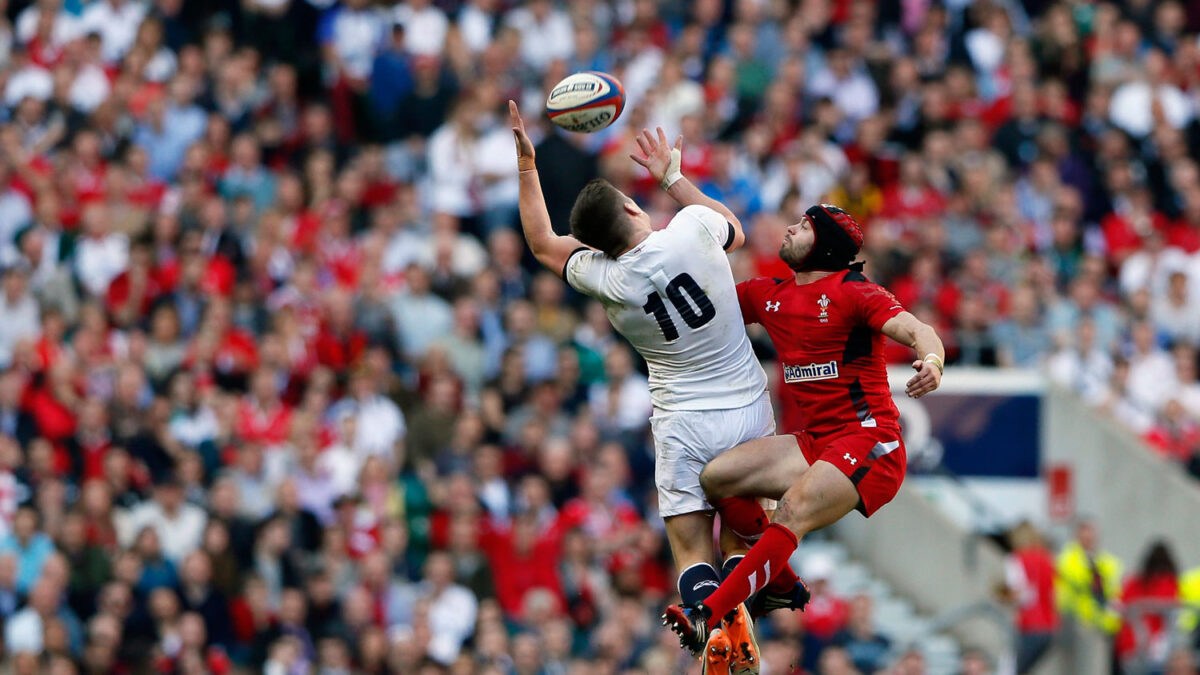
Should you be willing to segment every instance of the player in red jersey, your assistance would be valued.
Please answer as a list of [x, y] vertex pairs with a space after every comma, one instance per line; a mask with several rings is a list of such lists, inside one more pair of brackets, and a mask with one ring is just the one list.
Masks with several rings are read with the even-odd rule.
[[[897, 410], [891, 397], [883, 351], [886, 336], [914, 348], [923, 358], [912, 363], [917, 374], [907, 383], [906, 394], [917, 399], [939, 387], [945, 349], [935, 331], [906, 311], [889, 291], [869, 281], [854, 260], [862, 246], [863, 233], [852, 217], [840, 208], [824, 204], [811, 207], [800, 221], [789, 228], [779, 255], [795, 272], [794, 280], [754, 279], [737, 286], [744, 322], [761, 324], [770, 336], [783, 367], [782, 405], [804, 425], [801, 431], [748, 441], [708, 462], [700, 483], [728, 526], [748, 540], [758, 539], [717, 590], [697, 607], [670, 606], [663, 619], [693, 649], [702, 646], [727, 612], [753, 596], [752, 615], [780, 608], [802, 608], [808, 591], [792, 578], [780, 585], [777, 577], [805, 533], [830, 525], [856, 508], [868, 517], [895, 496], [905, 475], [906, 459]], [[780, 499], [770, 523], [753, 497]]]

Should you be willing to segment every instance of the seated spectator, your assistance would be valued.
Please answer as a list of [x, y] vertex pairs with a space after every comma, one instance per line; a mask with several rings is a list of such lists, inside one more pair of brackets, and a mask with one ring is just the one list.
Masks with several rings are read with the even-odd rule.
[[871, 597], [861, 593], [850, 600], [848, 617], [846, 627], [834, 637], [833, 644], [844, 649], [854, 667], [865, 674], [873, 673], [882, 670], [886, 665], [891, 643], [889, 639], [877, 632], [873, 623], [872, 602]]
[[159, 478], [153, 490], [153, 498], [118, 515], [116, 521], [118, 537], [124, 546], [132, 545], [144, 528], [151, 527], [159, 539], [164, 557], [172, 563], [180, 563], [187, 554], [199, 548], [207, 516], [201, 508], [183, 501], [183, 490], [180, 481], [172, 475]]
[[41, 577], [43, 567], [54, 551], [54, 545], [49, 536], [40, 530], [40, 517], [37, 510], [28, 504], [18, 508], [13, 518], [11, 531], [0, 542], [0, 555], [10, 555], [16, 560], [15, 590], [22, 595], [29, 592]]
[[1030, 368], [1036, 366], [1040, 362], [1046, 342], [1050, 337], [1033, 289], [1029, 285], [1016, 288], [1011, 297], [1008, 318], [992, 325], [992, 338], [997, 346], [997, 363], [1002, 366]]

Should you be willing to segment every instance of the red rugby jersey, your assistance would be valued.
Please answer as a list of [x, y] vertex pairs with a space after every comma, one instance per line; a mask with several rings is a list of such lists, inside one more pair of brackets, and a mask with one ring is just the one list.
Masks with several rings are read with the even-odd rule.
[[808, 284], [797, 285], [794, 278], [782, 280], [763, 278], [749, 280], [736, 286], [745, 323], [763, 324], [775, 347], [783, 372], [781, 383], [782, 418], [785, 432], [807, 431], [819, 436], [862, 427], [899, 428], [898, 412], [892, 400], [887, 377], [882, 325], [904, 310], [894, 296], [856, 270], [845, 270]]

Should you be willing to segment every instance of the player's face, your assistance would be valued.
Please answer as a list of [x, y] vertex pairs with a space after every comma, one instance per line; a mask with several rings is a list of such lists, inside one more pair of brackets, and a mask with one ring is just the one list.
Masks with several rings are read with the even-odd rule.
[[815, 241], [815, 236], [808, 216], [802, 216], [799, 222], [789, 227], [779, 251], [780, 258], [793, 269], [800, 265], [811, 250]]

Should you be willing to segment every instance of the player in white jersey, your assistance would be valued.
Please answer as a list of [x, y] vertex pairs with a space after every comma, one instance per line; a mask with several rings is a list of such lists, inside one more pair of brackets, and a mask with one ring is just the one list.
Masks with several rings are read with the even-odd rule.
[[[579, 193], [569, 218], [573, 237], [554, 234], [539, 185], [532, 142], [528, 138], [515, 103], [509, 101], [520, 172], [520, 214], [525, 237], [538, 262], [561, 274], [573, 288], [602, 302], [613, 325], [646, 360], [654, 412], [650, 421], [656, 448], [656, 478], [660, 510], [680, 577], [679, 588], [684, 604], [699, 602], [720, 580], [713, 563], [712, 537], [713, 511], [700, 486], [699, 475], [710, 459], [742, 442], [774, 433], [774, 420], [765, 373], [755, 357], [745, 330], [731, 269], [725, 254], [745, 242], [740, 221], [726, 206], [706, 196], [679, 172], [679, 140], [673, 150], [660, 128], [657, 141], [646, 131], [638, 140], [645, 157], [630, 156], [649, 171], [682, 208], [664, 230], [652, 231], [649, 216], [630, 198], [602, 179], [593, 180]], [[756, 648], [750, 635], [745, 650], [732, 672], [758, 673]], [[729, 631], [737, 652], [741, 647], [735, 633], [748, 634], [748, 619], [731, 616]]]

